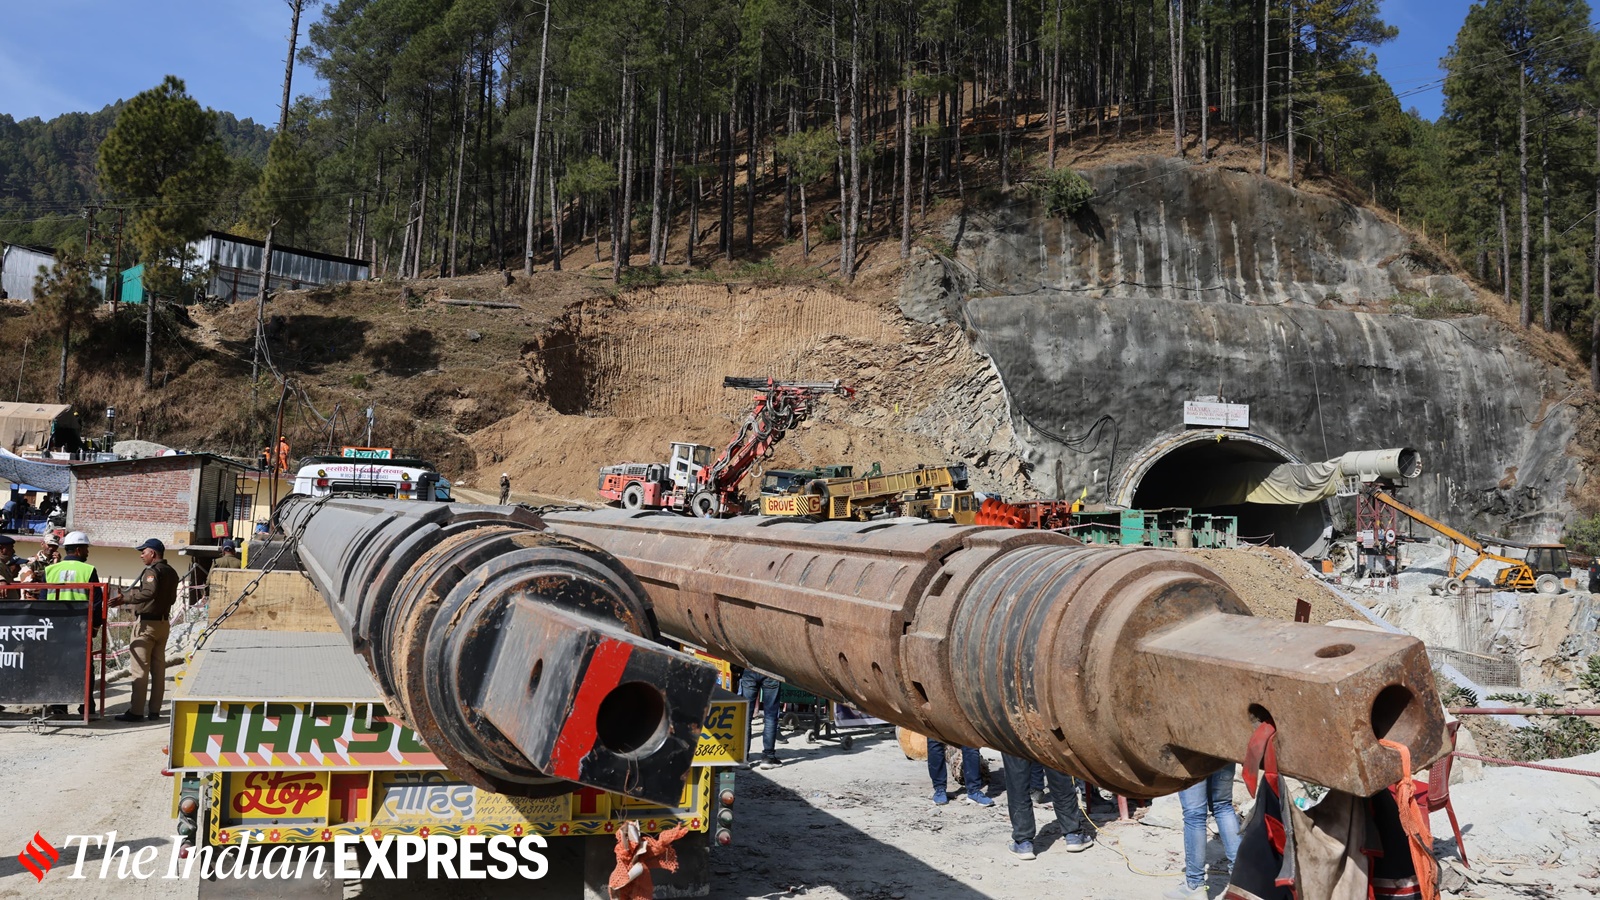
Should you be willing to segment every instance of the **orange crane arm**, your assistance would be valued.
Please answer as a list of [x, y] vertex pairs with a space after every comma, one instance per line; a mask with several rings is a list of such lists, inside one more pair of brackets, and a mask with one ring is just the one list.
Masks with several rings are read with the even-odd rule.
[[1457, 543], [1480, 555], [1485, 553], [1484, 545], [1471, 537], [1436, 520], [1419, 511], [1405, 505], [1383, 490], [1375, 490], [1371, 494], [1372, 498], [1429, 527]]

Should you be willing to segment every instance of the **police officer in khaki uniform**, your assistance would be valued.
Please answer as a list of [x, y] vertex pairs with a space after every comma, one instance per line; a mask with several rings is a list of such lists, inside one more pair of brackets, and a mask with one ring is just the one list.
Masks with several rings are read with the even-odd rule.
[[[160, 719], [164, 691], [166, 646], [169, 633], [169, 616], [176, 599], [180, 576], [164, 559], [164, 543], [152, 537], [137, 548], [145, 565], [135, 585], [120, 592], [111, 602], [112, 606], [126, 606], [139, 616], [130, 647], [132, 683], [129, 711], [113, 717], [119, 721], [131, 722]], [[146, 703], [147, 687], [149, 697], [148, 709]]]
[[222, 553], [212, 564], [212, 569], [242, 569], [242, 562], [237, 552], [237, 543], [231, 539], [224, 539], [220, 545]]

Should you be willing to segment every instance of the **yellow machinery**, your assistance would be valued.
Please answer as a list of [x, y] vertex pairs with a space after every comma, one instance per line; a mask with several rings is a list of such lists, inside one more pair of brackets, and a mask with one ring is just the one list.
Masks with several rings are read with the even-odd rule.
[[1377, 487], [1372, 487], [1369, 494], [1372, 499], [1440, 533], [1455, 543], [1465, 547], [1478, 555], [1463, 567], [1460, 559], [1452, 553], [1444, 589], [1446, 593], [1454, 595], [1463, 592], [1465, 580], [1475, 568], [1488, 559], [1502, 563], [1506, 566], [1494, 576], [1493, 586], [1498, 590], [1513, 591], [1535, 591], [1548, 594], [1560, 593], [1564, 579], [1570, 578], [1570, 564], [1566, 547], [1558, 544], [1508, 544], [1525, 548], [1528, 556], [1521, 560], [1489, 551], [1486, 543], [1442, 523], [1402, 503], [1392, 495]]
[[910, 516], [965, 525], [976, 524], [976, 515], [980, 505], [971, 491], [936, 491], [931, 497], [915, 499], [902, 502], [899, 513], [904, 516]]
[[906, 515], [972, 524], [978, 505], [966, 487], [967, 475], [964, 465], [926, 466], [885, 474], [875, 465], [873, 471], [863, 476], [813, 480], [806, 483], [801, 493], [761, 497], [762, 515], [810, 516], [819, 518], [864, 520], [888, 514]]

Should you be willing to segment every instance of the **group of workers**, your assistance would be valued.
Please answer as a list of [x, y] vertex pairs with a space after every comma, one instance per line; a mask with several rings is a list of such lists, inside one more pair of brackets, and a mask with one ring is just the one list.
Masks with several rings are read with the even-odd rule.
[[[165, 545], [157, 538], [149, 538], [136, 548], [145, 567], [129, 587], [109, 589], [107, 608], [125, 608], [136, 616], [129, 646], [132, 683], [128, 710], [111, 718], [128, 723], [160, 719], [165, 683], [166, 646], [170, 628], [169, 616], [176, 602], [180, 576], [165, 559]], [[0, 533], [0, 584], [31, 583], [65, 585], [101, 585], [100, 573], [88, 561], [91, 541], [83, 531], [71, 531], [63, 537], [47, 533], [37, 553], [26, 561], [16, 556], [15, 538]], [[23, 591], [20, 598], [13, 592], [7, 592], [12, 598], [52, 602], [85, 602], [95, 598], [90, 587]], [[98, 611], [91, 605], [91, 629], [98, 630], [106, 626]], [[47, 708], [49, 714], [66, 715], [66, 705], [53, 705]], [[237, 556], [225, 548], [224, 559], [231, 557], [237, 567]]]
[[65, 506], [57, 494], [45, 494], [35, 499], [36, 494], [14, 491], [0, 507], [0, 527], [7, 531], [16, 532], [28, 532], [31, 518], [38, 517], [48, 518], [56, 513], [64, 511]]
[[[1037, 835], [1034, 805], [1052, 810], [1062, 834], [1061, 842], [1066, 852], [1081, 852], [1095, 845], [1087, 812], [1092, 789], [1077, 778], [1023, 758], [1003, 753], [1003, 782], [1011, 831], [1010, 852], [1019, 859], [1034, 860]], [[1214, 819], [1225, 859], [1211, 873], [1227, 873], [1232, 869], [1241, 841], [1241, 823], [1231, 799], [1236, 765], [1228, 764], [1179, 794], [1184, 824], [1185, 880], [1162, 895], [1167, 900], [1204, 900], [1207, 896], [1207, 817]], [[739, 693], [749, 702], [751, 719], [759, 706], [764, 718], [761, 756], [750, 767], [770, 770], [783, 764], [776, 753], [781, 705], [779, 701], [780, 679], [754, 669], [745, 669], [739, 679]], [[983, 808], [995, 807], [995, 800], [985, 789], [981, 754], [976, 748], [960, 747], [961, 775], [966, 801]], [[927, 742], [927, 767], [933, 789], [932, 802], [940, 807], [949, 803], [951, 792], [948, 787], [948, 748], [944, 743], [930, 738]]]

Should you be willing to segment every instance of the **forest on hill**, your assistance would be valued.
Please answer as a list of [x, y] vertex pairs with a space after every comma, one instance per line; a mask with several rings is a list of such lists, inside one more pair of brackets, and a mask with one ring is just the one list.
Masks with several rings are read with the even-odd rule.
[[[79, 187], [133, 212], [140, 256], [150, 260], [194, 230], [222, 226], [298, 246], [372, 259], [378, 274], [403, 277], [554, 265], [576, 243], [605, 244], [618, 281], [638, 253], [650, 265], [697, 263], [754, 256], [758, 231], [825, 246], [847, 283], [865, 242], [899, 239], [905, 254], [933, 196], [993, 200], [1040, 190], [1070, 197], [1083, 184], [1062, 167], [1062, 148], [1107, 135], [1169, 134], [1171, 154], [1248, 170], [1335, 181], [1429, 235], [1520, 310], [1523, 324], [1566, 333], [1593, 356], [1600, 332], [1600, 67], [1588, 5], [1580, 0], [1485, 0], [1473, 6], [1440, 71], [1446, 110], [1438, 122], [1422, 121], [1375, 71], [1372, 49], [1395, 36], [1371, 0], [598, 0], [337, 0], [297, 49], [327, 84], [326, 96], [294, 101], [262, 162], [257, 142], [198, 135], [203, 123], [175, 79], [125, 105], [116, 126], [140, 140], [107, 140], [99, 152], [99, 181], [89, 184], [88, 123], [72, 152], [31, 164], [46, 180], [5, 171], [0, 235], [42, 228]], [[202, 149], [182, 159], [138, 157], [152, 135]], [[18, 157], [10, 132], [0, 131], [0, 161]]]
[[[83, 238], [83, 209], [90, 204], [107, 200], [99, 181], [97, 152], [125, 104], [119, 101], [96, 112], [71, 112], [46, 121], [35, 117], [19, 121], [0, 111], [0, 241], [50, 249], [69, 238]], [[217, 112], [214, 128], [235, 170], [229, 180], [238, 185], [253, 185], [265, 160], [273, 132], [249, 119], [240, 120], [228, 112]], [[217, 226], [229, 224], [218, 218]]]

